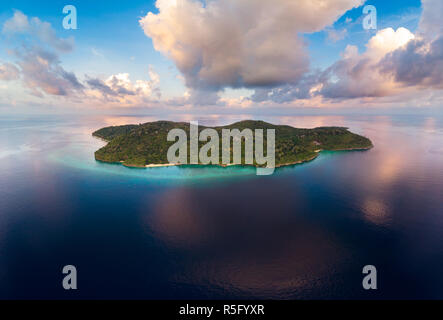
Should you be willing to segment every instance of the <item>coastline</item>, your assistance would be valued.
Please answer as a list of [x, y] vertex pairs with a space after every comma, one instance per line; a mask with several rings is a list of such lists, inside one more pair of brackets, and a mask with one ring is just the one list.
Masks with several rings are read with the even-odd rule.
[[[107, 163], [119, 163], [126, 167], [133, 168], [141, 168], [139, 169], [148, 168], [173, 167], [174, 166], [192, 166], [192, 165], [211, 166], [227, 167], [231, 166], [251, 166], [256, 167], [258, 166], [247, 164], [178, 164], [174, 163], [154, 164], [150, 164], [142, 166], [126, 164], [122, 161], [118, 162], [109, 162], [101, 160], [96, 159], [96, 161]], [[278, 168], [300, 164], [301, 164], [315, 160], [324, 149], [315, 150], [315, 155], [306, 159], [288, 163], [280, 164], [276, 165], [275, 168]], [[351, 148], [331, 150], [326, 151], [364, 151], [372, 149], [374, 145], [367, 147]]]
[[[225, 168], [231, 166], [248, 166], [257, 167], [259, 166], [248, 164], [183, 164], [169, 163], [159, 164], [137, 165], [125, 164], [124, 161], [115, 162], [111, 162], [100, 160], [95, 158], [95, 160], [100, 162], [107, 163], [118, 163], [126, 167], [131, 168], [141, 168], [139, 169], [148, 168], [173, 167], [174, 166], [190, 166], [194, 165], [209, 166], [217, 166]], [[278, 168], [300, 164], [301, 164], [315, 160], [324, 149], [318, 149], [314, 151], [315, 153], [313, 156], [306, 159], [293, 162], [275, 165], [275, 168]], [[364, 151], [372, 149], [375, 146], [371, 145], [367, 147], [343, 148], [344, 149], [325, 150], [327, 151]], [[97, 138], [106, 142], [109, 142], [99, 136], [93, 135], [93, 137]]]

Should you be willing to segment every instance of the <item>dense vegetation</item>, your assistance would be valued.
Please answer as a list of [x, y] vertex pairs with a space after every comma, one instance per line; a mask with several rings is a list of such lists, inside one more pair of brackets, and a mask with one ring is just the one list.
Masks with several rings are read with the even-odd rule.
[[[276, 166], [286, 165], [309, 160], [315, 158], [319, 150], [336, 150], [367, 149], [372, 147], [371, 141], [364, 137], [350, 132], [347, 128], [339, 127], [323, 127], [312, 129], [299, 129], [284, 125], [274, 125], [261, 121], [248, 120], [239, 122], [226, 126], [214, 127], [219, 134], [221, 144], [222, 129], [237, 129], [241, 130], [248, 128], [252, 130], [265, 128], [264, 149], [266, 153], [266, 129], [275, 129], [275, 162]], [[109, 142], [106, 146], [96, 151], [95, 156], [96, 160], [107, 162], [120, 162], [128, 166], [144, 166], [150, 164], [168, 164], [167, 155], [168, 149], [174, 142], [167, 142], [167, 135], [170, 130], [178, 128], [186, 131], [189, 139], [189, 124], [165, 121], [159, 121], [137, 125], [128, 125], [103, 128], [93, 133], [93, 135]], [[208, 127], [199, 126], [199, 132]], [[200, 142], [200, 147], [207, 142]], [[242, 142], [242, 150], [244, 149]]]

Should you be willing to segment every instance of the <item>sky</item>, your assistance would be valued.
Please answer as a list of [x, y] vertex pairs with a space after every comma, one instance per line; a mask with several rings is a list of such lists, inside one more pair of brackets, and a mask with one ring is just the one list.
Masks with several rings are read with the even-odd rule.
[[[0, 2], [0, 113], [99, 113], [103, 112], [161, 114], [180, 112], [203, 114], [223, 113], [288, 114], [302, 110], [344, 110], [356, 112], [385, 109], [403, 112], [412, 109], [440, 112], [443, 102], [443, 23], [441, 19], [443, 0], [397, 0], [393, 1], [335, 0], [204, 0], [58, 1], [33, 1], [13, 0]], [[67, 4], [76, 8], [76, 29], [65, 29], [62, 22], [69, 14], [62, 11]], [[363, 8], [369, 5], [376, 9], [376, 25], [372, 30], [364, 27], [369, 18]]]

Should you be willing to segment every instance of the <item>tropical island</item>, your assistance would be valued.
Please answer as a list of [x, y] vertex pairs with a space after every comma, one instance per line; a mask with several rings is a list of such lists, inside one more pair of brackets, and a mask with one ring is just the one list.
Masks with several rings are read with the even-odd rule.
[[[321, 151], [326, 150], [330, 151], [351, 150], [365, 150], [373, 147], [372, 142], [366, 137], [352, 133], [346, 127], [320, 127], [312, 129], [300, 129], [285, 125], [275, 125], [262, 121], [247, 120], [234, 123], [230, 125], [213, 127], [198, 126], [199, 133], [205, 129], [211, 128], [215, 130], [222, 136], [222, 129], [232, 130], [237, 129], [241, 131], [245, 129], [275, 129], [275, 167], [297, 164], [315, 159]], [[174, 165], [169, 163], [167, 156], [168, 150], [175, 143], [167, 139], [169, 132], [174, 129], [181, 129], [188, 133], [187, 138], [189, 142], [190, 124], [184, 122], [158, 121], [135, 125], [127, 125], [106, 127], [94, 132], [93, 136], [108, 142], [107, 145], [95, 152], [95, 160], [110, 163], [119, 163], [129, 167], [152, 167]], [[242, 140], [242, 164], [244, 164], [244, 140]], [[199, 148], [206, 142], [198, 141]], [[266, 137], [263, 144], [266, 152]], [[230, 151], [232, 155], [232, 145]]]

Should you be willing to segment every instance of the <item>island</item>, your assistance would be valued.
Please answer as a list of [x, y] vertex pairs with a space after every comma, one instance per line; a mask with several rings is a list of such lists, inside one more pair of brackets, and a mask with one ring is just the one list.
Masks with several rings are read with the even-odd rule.
[[[326, 150], [330, 151], [353, 150], [366, 150], [373, 147], [372, 142], [366, 137], [352, 133], [346, 127], [320, 127], [312, 129], [304, 129], [296, 128], [286, 125], [275, 125], [263, 121], [247, 120], [234, 123], [230, 125], [213, 127], [199, 126], [198, 133], [207, 128], [215, 129], [222, 137], [221, 131], [225, 129], [234, 130], [252, 129], [275, 130], [275, 167], [292, 165], [313, 160], [317, 157], [320, 151]], [[93, 132], [93, 136], [108, 142], [107, 145], [95, 152], [95, 159], [102, 162], [117, 163], [130, 167], [156, 167], [174, 165], [169, 163], [167, 159], [167, 151], [175, 142], [167, 140], [168, 133], [173, 129], [181, 129], [188, 133], [190, 132], [190, 124], [185, 122], [158, 121], [135, 125], [127, 125], [106, 127]], [[266, 153], [266, 135], [264, 139], [265, 145], [264, 149]], [[199, 142], [199, 147], [205, 143]], [[242, 154], [242, 161], [245, 155]]]

